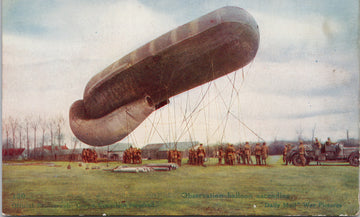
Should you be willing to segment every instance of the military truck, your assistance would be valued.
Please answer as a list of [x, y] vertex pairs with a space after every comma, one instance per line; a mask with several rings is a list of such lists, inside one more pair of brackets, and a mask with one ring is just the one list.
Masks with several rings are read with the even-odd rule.
[[[335, 143], [330, 145], [322, 145], [322, 148], [318, 151], [314, 145], [304, 144], [305, 150], [306, 165], [310, 165], [308, 164], [312, 161], [320, 162], [349, 162], [351, 166], [359, 166], [359, 147], [344, 147], [344, 145], [340, 143]], [[301, 161], [299, 153], [298, 146], [296, 146], [289, 151], [287, 155], [287, 160], [297, 166], [301, 165]], [[320, 153], [317, 157], [316, 153]]]

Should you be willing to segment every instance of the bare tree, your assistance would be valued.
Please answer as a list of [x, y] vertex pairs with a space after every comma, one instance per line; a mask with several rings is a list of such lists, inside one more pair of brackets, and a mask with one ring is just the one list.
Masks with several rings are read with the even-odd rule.
[[47, 127], [50, 134], [50, 138], [51, 152], [54, 158], [55, 158], [54, 151], [53, 153], [54, 149], [54, 144], [55, 144], [54, 140], [55, 132], [55, 126], [56, 126], [55, 122], [53, 118], [49, 119], [48, 119], [47, 123]]
[[76, 159], [74, 152], [75, 154], [76, 147], [79, 142], [78, 138], [73, 136], [71, 139], [73, 143], [73, 148], [71, 158], [71, 160], [75, 160], [75, 157]]
[[47, 123], [45, 119], [40, 119], [40, 122], [39, 122], [42, 134], [42, 138], [41, 145], [42, 149], [41, 157], [43, 160], [44, 154], [44, 149], [45, 139], [45, 135], [47, 127]]
[[315, 135], [316, 125], [315, 123], [313, 130], [312, 128], [312, 144], [314, 141]]
[[62, 133], [62, 128], [65, 122], [65, 120], [62, 115], [59, 115], [56, 119], [56, 126], [57, 134], [58, 144], [59, 148], [61, 145], [61, 141], [63, 136]]
[[9, 122], [12, 133], [12, 138], [13, 148], [17, 147], [16, 146], [16, 131], [18, 127], [18, 120], [13, 118], [13, 117], [10, 116], [9, 118]]
[[37, 139], [37, 131], [40, 120], [40, 115], [39, 117], [32, 120], [31, 122], [31, 126], [33, 130], [34, 136], [34, 155], [36, 156], [34, 156], [36, 159], [37, 155], [36, 147], [37, 145], [36, 141]]
[[23, 139], [22, 135], [23, 127], [23, 123], [19, 121], [18, 125], [19, 139], [19, 147], [21, 150], [22, 146], [22, 137]]
[[30, 156], [30, 142], [29, 135], [29, 131], [31, 120], [31, 119], [29, 116], [25, 118], [25, 124], [26, 138], [27, 154], [28, 159]]
[[2, 124], [3, 124], [3, 130], [5, 131], [6, 137], [6, 149], [9, 149], [9, 136], [10, 126], [7, 118]]

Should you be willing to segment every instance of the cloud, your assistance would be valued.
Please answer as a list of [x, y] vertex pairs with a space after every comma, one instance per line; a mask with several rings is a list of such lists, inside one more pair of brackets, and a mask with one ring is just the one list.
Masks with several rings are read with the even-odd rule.
[[[170, 30], [175, 25], [166, 15], [154, 12], [135, 1], [121, 1], [113, 3], [103, 3], [72, 1], [61, 1], [49, 9], [35, 14], [28, 12], [29, 20], [24, 20], [24, 25], [33, 26], [38, 26], [46, 30], [41, 36], [32, 32], [25, 34], [19, 34], [4, 32], [3, 39], [3, 56], [4, 84], [3, 88], [5, 109], [15, 102], [10, 98], [17, 98], [16, 106], [24, 107], [28, 103], [26, 98], [33, 92], [34, 101], [52, 101], [51, 97], [46, 93], [46, 89], [58, 91], [53, 97], [64, 99], [62, 109], [68, 108], [75, 97], [81, 97], [87, 81], [94, 75], [118, 59], [150, 40]], [[142, 15], [135, 17], [135, 11]], [[33, 5], [29, 10], [37, 8]], [[35, 5], [40, 3], [34, 1]]]
[[287, 62], [258, 62], [253, 68], [254, 73], [258, 74], [258, 78], [261, 82], [256, 84], [257, 88], [254, 91], [261, 91], [265, 93], [272, 93], [284, 95], [300, 95], [317, 96], [338, 95], [332, 91], [328, 91], [334, 89], [341, 93], [345, 90], [351, 91], [354, 95], [354, 82], [357, 78], [357, 75], [352, 72], [330, 63], [318, 62], [311, 62], [300, 59], [294, 59]]
[[[273, 14], [259, 12], [255, 12], [254, 15], [258, 23], [261, 37], [260, 50], [262, 51], [258, 58], [278, 62], [288, 61], [295, 56], [298, 58], [314, 61], [318, 60], [325, 55], [337, 49], [337, 52], [342, 49], [339, 45], [343, 42], [344, 36], [346, 33], [343, 23], [333, 18], [318, 14], [309, 14], [299, 17], [284, 17]], [[327, 53], [323, 53], [325, 49]]]

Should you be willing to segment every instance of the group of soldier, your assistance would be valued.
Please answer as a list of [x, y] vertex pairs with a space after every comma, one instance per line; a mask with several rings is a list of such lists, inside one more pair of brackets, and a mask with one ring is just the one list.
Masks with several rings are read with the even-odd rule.
[[[323, 146], [318, 139], [319, 138], [315, 138], [315, 143], [314, 141], [313, 145], [315, 152], [315, 160], [318, 162], [320, 154], [325, 152], [325, 147], [328, 146], [335, 144], [331, 141], [331, 140], [329, 137]], [[299, 154], [302, 166], [306, 166], [305, 147], [303, 141], [300, 140], [298, 150], [299, 150]], [[287, 157], [288, 152], [293, 148], [291, 144], [286, 144], [283, 151], [283, 162], [287, 165], [290, 163], [288, 158]]]
[[[237, 162], [238, 164], [242, 164], [247, 165], [253, 164], [251, 157], [252, 152], [251, 149], [249, 142], [246, 142], [244, 146], [239, 145], [241, 146], [240, 147], [236, 152], [234, 145], [232, 144], [228, 144], [226, 150], [225, 148], [225, 152], [221, 146], [217, 154], [217, 156], [219, 161], [218, 164], [221, 165], [222, 163], [222, 159], [224, 159], [225, 164], [228, 165], [233, 165]], [[269, 152], [265, 142], [264, 142], [262, 146], [257, 142], [254, 150], [254, 152], [256, 159], [256, 165], [266, 165], [266, 161]]]
[[195, 150], [193, 146], [189, 151], [189, 162], [187, 162], [191, 165], [199, 165], [204, 166], [204, 163], [206, 155], [205, 148], [204, 150], [203, 144], [200, 144], [198, 148]]
[[170, 150], [167, 152], [168, 156], [168, 163], [176, 163], [180, 166], [181, 166], [181, 162], [182, 156], [181, 152], [175, 149], [176, 150]]
[[141, 150], [140, 148], [133, 148], [131, 145], [130, 148], [126, 149], [123, 155], [123, 163], [130, 164], [140, 164], [142, 163]]
[[82, 158], [83, 162], [88, 163], [97, 163], [97, 154], [95, 150], [91, 149], [83, 149], [82, 152]]

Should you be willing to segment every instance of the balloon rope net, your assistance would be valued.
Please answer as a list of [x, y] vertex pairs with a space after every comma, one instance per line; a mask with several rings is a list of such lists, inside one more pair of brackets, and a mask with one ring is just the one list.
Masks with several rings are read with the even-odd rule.
[[[244, 68], [227, 75], [223, 77], [220, 84], [218, 80], [210, 82], [197, 88], [197, 90], [189, 90], [185, 94], [181, 94], [172, 98], [169, 105], [165, 108], [160, 109], [152, 114], [145, 122], [146, 133], [145, 143], [148, 144], [156, 137], [161, 139], [168, 149], [175, 148], [180, 141], [187, 137], [192, 142], [199, 139], [198, 135], [202, 129], [206, 134], [202, 141], [206, 140], [206, 144], [209, 144], [211, 136], [217, 135], [220, 145], [229, 138], [227, 128], [232, 127], [231, 131], [235, 132], [241, 139], [246, 139], [246, 130], [254, 135], [259, 139], [264, 140], [261, 136], [248, 126], [241, 118], [241, 111], [243, 107], [240, 103], [241, 101], [240, 92], [245, 84], [245, 76], [248, 81], [252, 76], [246, 76], [252, 65], [252, 61], [244, 72]], [[239, 125], [238, 129], [233, 129], [233, 121]], [[137, 143], [135, 136], [131, 135], [133, 141]], [[216, 115], [220, 117], [213, 121]], [[186, 98], [186, 100], [181, 100], [177, 98]], [[146, 123], [151, 123], [149, 128]], [[237, 76], [239, 72], [241, 72], [241, 76]], [[200, 92], [198, 95], [196, 91]]]

